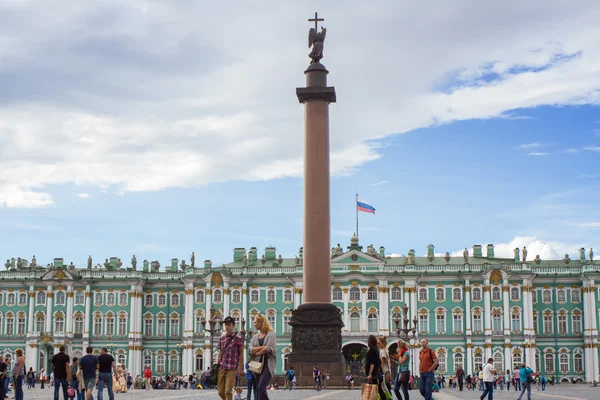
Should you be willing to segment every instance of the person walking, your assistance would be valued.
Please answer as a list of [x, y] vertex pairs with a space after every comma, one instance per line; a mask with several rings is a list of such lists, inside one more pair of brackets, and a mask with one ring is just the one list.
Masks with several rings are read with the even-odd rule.
[[493, 358], [489, 358], [486, 363], [483, 367], [482, 371], [483, 378], [482, 376], [484, 387], [484, 391], [480, 397], [480, 400], [484, 400], [487, 395], [488, 400], [493, 400], [494, 382], [495, 381], [494, 376], [496, 372], [493, 366]]
[[387, 350], [387, 338], [384, 336], [380, 336], [378, 339], [378, 343], [381, 363], [383, 375], [383, 381], [386, 386], [388, 392], [390, 393], [392, 392], [391, 383], [392, 379], [391, 372], [391, 366], [389, 354]]
[[520, 377], [520, 369], [518, 368], [514, 370], [513, 377], [514, 377], [513, 381], [513, 385], [515, 388], [515, 390], [520, 392], [522, 388]]
[[434, 377], [434, 372], [437, 368], [439, 364], [438, 359], [435, 353], [428, 345], [428, 339], [424, 338], [421, 341], [422, 348], [419, 354], [420, 365], [419, 366], [420, 377], [419, 384], [419, 391], [425, 400], [433, 400], [432, 394]]
[[144, 378], [145, 384], [144, 384], [146, 392], [150, 390], [152, 374], [151, 368], [150, 364], [147, 364], [145, 369], [144, 372]]
[[63, 397], [64, 400], [68, 400], [67, 392], [68, 386], [67, 377], [67, 373], [69, 370], [70, 357], [65, 353], [65, 345], [60, 345], [59, 349], [59, 353], [55, 354], [52, 358], [51, 364], [54, 375], [54, 400], [59, 400], [59, 388], [62, 387]]
[[23, 350], [19, 348], [14, 352], [16, 356], [12, 366], [12, 372], [14, 384], [15, 395], [14, 400], [23, 400], [23, 384], [25, 373], [25, 360], [23, 354]]
[[41, 389], [44, 389], [44, 385], [46, 380], [47, 380], [47, 376], [44, 368], [41, 368], [40, 373]]
[[507, 369], [504, 378], [507, 385], [507, 391], [510, 391], [510, 386], [512, 378], [512, 375], [510, 374], [510, 370]]
[[373, 335], [369, 335], [368, 340], [368, 349], [365, 361], [365, 371], [367, 374], [367, 383], [377, 385], [378, 392], [380, 399], [385, 400], [386, 396], [381, 384], [383, 380], [383, 372], [381, 364], [381, 360], [379, 355], [378, 342], [377, 337]]
[[92, 391], [95, 386], [96, 382], [96, 372], [99, 367], [99, 362], [97, 357], [92, 354], [93, 350], [91, 346], [86, 346], [86, 355], [82, 357], [79, 361], [79, 368], [82, 372], [83, 386], [86, 393], [85, 400], [91, 400], [92, 396]]
[[67, 379], [71, 381], [70, 386], [75, 389], [76, 395], [77, 400], [83, 400], [84, 394], [80, 389], [80, 383], [82, 384], [79, 379], [78, 375], [79, 363], [79, 358], [74, 356], [70, 365]]
[[5, 378], [7, 375], [8, 366], [5, 361], [3, 356], [1, 354], [0, 356], [0, 396], [2, 396], [2, 400], [6, 397], [6, 393], [7, 387], [5, 383]]
[[113, 383], [113, 376], [118, 379], [119, 377], [117, 370], [115, 361], [112, 355], [108, 354], [108, 350], [105, 347], [101, 349], [101, 353], [98, 359], [99, 366], [98, 381], [98, 400], [103, 400], [103, 390], [105, 385], [109, 396], [109, 400], [114, 400]]
[[7, 371], [6, 376], [4, 379], [5, 386], [3, 387], [5, 388], [4, 393], [4, 398], [7, 398], [8, 396], [7, 394], [10, 387], [10, 382], [13, 381], [12, 371], [11, 356], [8, 352], [5, 356], [5, 362], [7, 365]]
[[253, 358], [252, 361], [263, 362], [263, 367], [261, 373], [256, 375], [257, 388], [258, 396], [258, 400], [268, 400], [268, 395], [267, 388], [272, 376], [276, 370], [276, 336], [266, 316], [257, 313], [254, 320], [254, 326], [257, 332], [252, 338], [250, 345], [249, 352]]
[[408, 389], [410, 378], [410, 371], [409, 367], [410, 363], [410, 353], [408, 350], [408, 344], [403, 340], [399, 340], [397, 345], [399, 357], [398, 362], [399, 362], [397, 370], [395, 383], [394, 388], [394, 392], [398, 400], [402, 400], [402, 396], [400, 394], [400, 390], [401, 388], [404, 400], [409, 400], [409, 394]]
[[27, 376], [28, 388], [30, 389], [34, 387], [35, 377], [35, 372], [34, 372], [32, 367], [30, 367], [30, 369], [27, 374]]
[[252, 393], [254, 393], [254, 400], [257, 400], [257, 397], [256, 382], [254, 378], [254, 374], [249, 370], [249, 363], [245, 364], [246, 373], [247, 395], [247, 400], [252, 400], [251, 398]]
[[532, 378], [533, 370], [525, 365], [527, 364], [522, 364], [520, 371], [519, 369], [520, 379], [521, 391], [520, 395], [517, 400], [521, 400], [524, 394], [527, 390], [527, 400], [531, 400], [531, 385], [534, 379]]
[[218, 347], [219, 351], [219, 363], [220, 367], [218, 373], [217, 387], [218, 393], [222, 400], [232, 400], [233, 396], [233, 391], [236, 375], [243, 375], [244, 371], [243, 364], [243, 358], [244, 344], [242, 338], [234, 332], [235, 320], [228, 315], [223, 321], [225, 332], [219, 339]]
[[463, 370], [462, 365], [459, 364], [457, 369], [456, 370], [456, 377], [455, 379], [458, 383], [459, 391], [463, 391], [463, 387], [464, 383], [463, 382], [465, 375], [464, 368]]

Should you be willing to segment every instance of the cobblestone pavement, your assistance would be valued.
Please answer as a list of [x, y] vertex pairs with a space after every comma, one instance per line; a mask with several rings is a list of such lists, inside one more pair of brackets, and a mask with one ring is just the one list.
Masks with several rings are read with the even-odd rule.
[[[532, 389], [531, 396], [532, 400], [550, 400], [554, 399], [571, 400], [600, 400], [600, 387], [595, 388], [582, 384], [572, 385], [574, 384], [559, 384], [561, 385], [548, 386], [546, 391], [539, 391], [535, 388]], [[482, 392], [478, 390], [472, 391], [466, 391], [460, 392], [456, 389], [444, 389], [439, 393], [434, 396], [436, 400], [454, 400], [458, 399], [473, 400], [480, 399]], [[512, 390], [509, 392], [496, 389], [493, 394], [494, 400], [516, 400], [520, 393]], [[411, 391], [411, 398], [420, 399], [419, 395], [413, 397], [412, 393], [419, 393], [415, 391]], [[528, 398], [525, 393], [522, 398], [525, 400]]]

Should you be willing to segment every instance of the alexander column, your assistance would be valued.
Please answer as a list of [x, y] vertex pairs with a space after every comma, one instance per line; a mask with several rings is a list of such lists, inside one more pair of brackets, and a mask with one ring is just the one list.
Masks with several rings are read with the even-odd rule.
[[313, 383], [312, 370], [315, 365], [322, 371], [329, 370], [332, 384], [342, 384], [345, 370], [341, 348], [342, 342], [341, 331], [344, 325], [338, 308], [331, 303], [330, 196], [329, 104], [336, 101], [335, 88], [327, 86], [327, 69], [319, 62], [323, 57], [323, 46], [326, 34], [325, 28], [318, 29], [317, 23], [321, 21], [315, 12], [315, 18], [308, 21], [315, 23], [315, 27], [309, 30], [309, 47], [313, 47], [309, 55], [311, 62], [305, 72], [306, 78], [306, 87], [295, 89], [300, 103], [304, 104], [305, 136], [304, 178], [305, 185], [304, 206], [303, 303], [293, 312], [290, 324], [292, 328], [292, 351], [288, 359], [289, 365], [294, 367], [299, 385], [309, 385]]

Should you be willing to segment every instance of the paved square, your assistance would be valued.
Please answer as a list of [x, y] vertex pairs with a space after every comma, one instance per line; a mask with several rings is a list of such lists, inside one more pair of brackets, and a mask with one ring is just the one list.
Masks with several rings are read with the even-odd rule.
[[[582, 384], [560, 384], [553, 386], [547, 386], [546, 391], [538, 391], [534, 386], [531, 393], [531, 398], [537, 400], [552, 399], [575, 400], [596, 400], [600, 399], [600, 387], [595, 388]], [[444, 389], [439, 393], [435, 393], [435, 400], [454, 400], [458, 399], [473, 400], [479, 400], [482, 392], [478, 390], [472, 391], [466, 391], [460, 392], [456, 389]], [[513, 390], [509, 392], [505, 390], [495, 390], [493, 394], [494, 400], [513, 400], [517, 399], [520, 393]], [[411, 391], [411, 400], [423, 398], [415, 391]], [[523, 399], [527, 399], [526, 394], [524, 394]]]

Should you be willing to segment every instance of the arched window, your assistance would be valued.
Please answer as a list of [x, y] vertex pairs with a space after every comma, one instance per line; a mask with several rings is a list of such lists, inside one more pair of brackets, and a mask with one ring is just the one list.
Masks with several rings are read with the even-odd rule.
[[520, 332], [521, 330], [521, 315], [520, 310], [516, 310], [515, 309], [511, 315], [511, 331], [514, 332]]
[[237, 304], [239, 304], [241, 301], [241, 291], [236, 289], [232, 291], [232, 303]]
[[583, 371], [583, 359], [582, 354], [578, 353], [577, 352], [574, 356], [574, 367], [575, 371], [579, 373]]
[[463, 361], [463, 354], [461, 353], [455, 353], [454, 356], [454, 362], [455, 370], [460, 367], [462, 367]]
[[46, 369], [46, 359], [44, 351], [40, 351], [39, 354], [39, 366], [40, 370], [42, 368]]
[[511, 294], [511, 300], [516, 301], [518, 301], [520, 298], [520, 291], [518, 287], [512, 287], [510, 292]]
[[163, 355], [158, 355], [156, 358], [156, 373], [160, 375], [164, 374], [165, 368], [165, 356]]
[[[13, 293], [9, 293], [7, 297], [7, 305], [12, 306], [15, 304], [15, 294]], [[44, 295], [44, 305], [45, 303], [45, 293]]]
[[212, 292], [213, 296], [213, 302], [216, 304], [218, 304], [222, 302], [222, 293], [220, 289], [216, 289]]
[[177, 373], [178, 371], [178, 357], [175, 355], [171, 355], [169, 359], [169, 371], [173, 374]]
[[473, 332], [476, 333], [480, 333], [483, 331], [482, 316], [479, 311], [480, 310], [475, 309], [473, 315], [472, 313]]
[[6, 332], [7, 336], [11, 336], [14, 335], [14, 316], [12, 313], [8, 313], [6, 316]]
[[535, 371], [539, 371], [541, 370], [540, 365], [540, 358], [538, 353], [536, 351], [535, 358]]
[[56, 294], [55, 301], [56, 305], [64, 305], [65, 303], [65, 293], [62, 291], [57, 291]]
[[178, 293], [175, 293], [171, 294], [171, 306], [174, 307], [179, 307], [180, 303], [180, 296]]
[[145, 307], [152, 307], [153, 305], [153, 298], [152, 294], [146, 294], [144, 298], [144, 303]]
[[350, 301], [360, 301], [360, 289], [357, 287], [352, 287], [349, 292]]
[[114, 306], [115, 304], [115, 293], [109, 292], [107, 296], [107, 305], [110, 306]]
[[463, 315], [462, 311], [457, 312], [453, 313], [453, 333], [458, 334], [462, 333], [463, 329]]
[[332, 298], [333, 301], [342, 301], [343, 297], [342, 289], [338, 287], [337, 287], [333, 289]]
[[492, 330], [494, 335], [501, 335], [503, 334], [503, 330], [502, 323], [503, 322], [502, 315], [500, 312], [497, 311], [492, 314]]
[[377, 300], [377, 288], [375, 287], [369, 287], [367, 291], [367, 299], [370, 300]]
[[55, 315], [54, 322], [55, 322], [54, 331], [57, 333], [64, 333], [64, 317], [61, 315], [57, 315], [56, 317]]
[[123, 292], [119, 294], [119, 304], [123, 306], [123, 305], [127, 305], [128, 299], [127, 293]]
[[567, 334], [567, 316], [565, 312], [561, 311], [558, 316], [558, 333], [561, 334]]
[[420, 288], [419, 291], [419, 301], [424, 302], [425, 302], [428, 300], [427, 289], [425, 288]]
[[284, 303], [291, 303], [292, 301], [292, 292], [290, 289], [286, 289], [285, 291], [284, 289]]
[[402, 299], [402, 291], [400, 287], [392, 287], [391, 292], [391, 300], [394, 301], [401, 301]]
[[436, 332], [439, 334], [445, 334], [446, 328], [445, 316], [445, 312], [441, 311], [437, 312], [436, 313]]
[[85, 302], [85, 295], [83, 291], [77, 291], [75, 294], [75, 305], [83, 305]]
[[445, 290], [443, 287], [439, 287], [437, 288], [436, 289], [436, 301], [444, 301], [445, 299]]
[[274, 331], [276, 331], [276, 315], [273, 313], [269, 313], [267, 316], [267, 318], [270, 324]]
[[251, 291], [251, 303], [258, 303], [259, 301], [259, 291], [255, 289]]
[[166, 305], [166, 294], [165, 294], [162, 293], [158, 295], [157, 303], [159, 307], [165, 307]]
[[557, 302], [562, 304], [566, 302], [566, 290], [564, 289], [558, 289], [557, 292]]
[[543, 332], [544, 334], [548, 335], [553, 333], [553, 316], [551, 312], [545, 312], [543, 318], [544, 327]]
[[269, 304], [275, 303], [276, 299], [276, 293], [274, 289], [270, 289], [268, 290], [267, 291], [267, 303], [271, 303]]
[[573, 312], [572, 317], [572, 329], [573, 333], [577, 335], [581, 333], [582, 329], [581, 318], [581, 314], [577, 312]]
[[152, 356], [151, 352], [145, 352], [144, 355], [144, 365], [143, 367], [149, 366], [151, 369], [152, 363]]
[[492, 288], [492, 300], [495, 301], [500, 301], [501, 299], [501, 291], [500, 287], [496, 286]]
[[19, 304], [21, 305], [25, 305], [27, 302], [27, 294], [25, 293], [20, 293], [19, 296]]
[[462, 293], [460, 288], [454, 288], [453, 291], [453, 301], [458, 302], [460, 302], [462, 299]]
[[571, 299], [572, 303], [580, 303], [581, 301], [581, 292], [577, 289], [572, 289], [571, 292]]
[[113, 314], [108, 313], [105, 318], [106, 322], [106, 330], [105, 335], [108, 336], [113, 336], [115, 331], [114, 329], [115, 327], [115, 319]]
[[17, 334], [20, 335], [24, 335], [26, 332], [25, 325], [26, 327], [26, 321], [25, 314], [22, 312], [21, 311], [18, 315], [17, 322]]
[[504, 370], [503, 359], [503, 354], [496, 352], [493, 357], [493, 361], [494, 369], [496, 369], [496, 371], [502, 371]]
[[438, 360], [438, 370], [441, 372], [439, 373], [443, 373], [447, 370], [446, 355], [444, 352], [438, 350], [437, 356]]
[[567, 354], [563, 353], [564, 354], [560, 354], [559, 361], [560, 372], [565, 373], [569, 371], [569, 358]]
[[428, 333], [429, 329], [428, 320], [428, 314], [423, 312], [419, 314], [418, 318], [419, 322], [418, 321], [419, 327], [419, 332], [424, 333]]
[[373, 313], [369, 313], [368, 318], [368, 332], [372, 333], [374, 332], [378, 332], [379, 328], [378, 323], [378, 318], [377, 314]]
[[554, 358], [553, 354], [549, 353], [548, 352], [545, 356], [545, 368], [547, 373], [552, 372], [555, 370], [554, 365]]
[[532, 290], [532, 300], [533, 304], [537, 304], [538, 292], [537, 290]]
[[120, 313], [119, 315], [118, 328], [118, 332], [119, 336], [123, 336], [127, 335], [127, 317], [125, 313]]
[[542, 293], [542, 299], [543, 303], [548, 304], [550, 304], [552, 301], [552, 293], [550, 289], [544, 289]]
[[44, 334], [45, 332], [45, 316], [42, 314], [38, 314], [35, 319], [35, 321], [36, 331], [40, 333], [40, 334]]
[[476, 352], [474, 356], [474, 369], [475, 371], [479, 371], [482, 368], [483, 364], [483, 356], [481, 352]]
[[351, 333], [352, 332], [360, 332], [360, 314], [357, 312], [353, 312], [350, 316]]
[[174, 337], [179, 335], [179, 317], [176, 313], [171, 315], [170, 324], [170, 336]]
[[204, 291], [202, 290], [197, 290], [195, 295], [195, 299], [196, 303], [204, 303], [205, 299]]
[[195, 324], [194, 333], [198, 335], [202, 334], [204, 331], [203, 316], [199, 313], [198, 312], [195, 316]]
[[147, 315], [144, 320], [144, 335], [145, 337], [149, 337], [152, 336], [153, 328], [153, 321], [152, 316], [149, 316]]
[[83, 334], [84, 318], [81, 316], [76, 316], [74, 319], [74, 333], [78, 335], [82, 335]]
[[472, 300], [475, 301], [481, 301], [481, 289], [478, 287], [476, 287], [472, 289]]
[[117, 363], [123, 365], [127, 364], [126, 363], [126, 359], [124, 354], [122, 353], [121, 353], [117, 355]]
[[289, 324], [289, 323], [291, 319], [291, 315], [287, 314], [284, 314], [283, 316], [283, 320], [284, 334], [288, 334], [291, 333], [291, 327]]
[[513, 364], [513, 370], [516, 370], [521, 368], [522, 361], [522, 357], [520, 351], [516, 350], [513, 354], [512, 358]]
[[203, 355], [201, 354], [196, 354], [195, 357], [195, 372], [197, 373], [201, 373], [203, 370]]
[[[396, 329], [397, 328], [401, 328], [405, 327], [403, 325], [402, 319], [403, 321], [401, 314], [398, 312], [393, 312], [391, 315], [391, 325], [390, 323], [391, 328], [390, 330], [392, 331]], [[398, 323], [396, 326], [396, 321], [398, 321]]]
[[4, 296], [1, 292], [0, 294], [0, 305], [3, 305], [4, 301]]
[[102, 333], [102, 315], [100, 314], [96, 314], [94, 317], [94, 328], [93, 332], [94, 336], [100, 336]]
[[[42, 291], [37, 292], [36, 303], [38, 305], [45, 305], [46, 303], [46, 293]], [[14, 304], [14, 294], [10, 293], [8, 297], [9, 301], [8, 302], [12, 304]], [[13, 298], [11, 303], [10, 299], [12, 294]]]
[[102, 293], [95, 293], [94, 298], [94, 304], [98, 306], [103, 304], [103, 300]]

